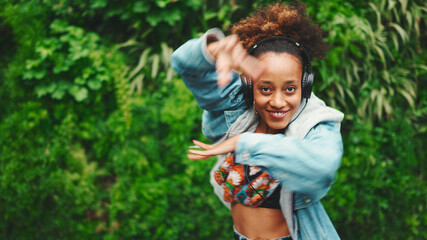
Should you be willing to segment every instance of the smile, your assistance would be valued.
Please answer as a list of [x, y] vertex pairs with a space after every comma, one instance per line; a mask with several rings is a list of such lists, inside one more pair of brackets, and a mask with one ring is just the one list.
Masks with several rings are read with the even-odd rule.
[[267, 109], [268, 114], [273, 118], [277, 119], [281, 119], [285, 117], [287, 115], [288, 111], [268, 111]]

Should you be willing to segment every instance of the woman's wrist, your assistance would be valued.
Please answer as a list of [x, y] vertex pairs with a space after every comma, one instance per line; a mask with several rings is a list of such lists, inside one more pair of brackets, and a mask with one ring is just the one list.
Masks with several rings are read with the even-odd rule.
[[217, 58], [217, 47], [219, 43], [219, 41], [214, 41], [209, 43], [208, 42], [207, 49], [209, 54], [215, 59]]
[[217, 55], [217, 46], [219, 42], [220, 41], [225, 38], [224, 34], [220, 29], [216, 28], [211, 28], [213, 29], [210, 29], [205, 33], [204, 38], [202, 43], [202, 47], [205, 57], [211, 62], [215, 62]]

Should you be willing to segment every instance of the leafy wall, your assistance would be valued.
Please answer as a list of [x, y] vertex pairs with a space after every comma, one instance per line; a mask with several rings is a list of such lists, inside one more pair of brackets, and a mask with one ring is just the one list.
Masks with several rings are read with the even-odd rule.
[[[196, 1], [151, 0], [147, 1], [90, 1], [46, 0], [14, 1], [2, 0], [0, 7], [0, 239], [229, 239], [232, 230], [230, 214], [212, 194], [207, 174], [214, 161], [193, 162], [185, 158], [187, 146], [192, 139], [201, 139], [200, 111], [191, 95], [169, 65], [171, 52], [190, 38], [199, 36], [210, 27], [220, 27], [227, 32], [231, 23], [249, 14], [256, 7], [269, 1], [252, 0]], [[426, 16], [427, 7], [424, 1], [401, 0], [349, 1], [307, 1], [309, 13], [321, 25], [332, 48], [325, 61], [312, 63], [316, 73], [315, 92], [330, 105], [347, 114], [341, 128], [346, 150], [335, 184], [323, 202], [342, 239], [427, 239], [426, 141], [427, 137], [426, 119], [427, 115]]]

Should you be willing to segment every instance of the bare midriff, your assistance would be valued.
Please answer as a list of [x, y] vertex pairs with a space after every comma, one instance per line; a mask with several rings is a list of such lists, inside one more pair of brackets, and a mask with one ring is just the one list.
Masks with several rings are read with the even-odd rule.
[[233, 203], [231, 207], [231, 211], [234, 224], [237, 231], [242, 234], [249, 238], [254, 239], [271, 239], [278, 238], [290, 235], [290, 233], [285, 220], [280, 209], [276, 209], [257, 207], [259, 208], [246, 206], [239, 203]]

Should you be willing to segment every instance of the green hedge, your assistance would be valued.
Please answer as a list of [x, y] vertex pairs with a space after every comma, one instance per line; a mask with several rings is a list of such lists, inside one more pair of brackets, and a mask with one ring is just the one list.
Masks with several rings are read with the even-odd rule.
[[[173, 50], [189, 38], [199, 36], [209, 27], [220, 27], [227, 32], [231, 23], [249, 14], [258, 6], [274, 1], [253, 0], [199, 1], [194, 0], [178, 1], [161, 0], [139, 1], [66, 1], [0, 1], [0, 107], [0, 239], [230, 239], [232, 228], [231, 215], [214, 195], [209, 182], [209, 171], [215, 159], [194, 162], [186, 159], [186, 150], [192, 139], [204, 139], [201, 134], [201, 111], [183, 83], [170, 67], [170, 56]], [[330, 105], [346, 113], [342, 128], [345, 152], [336, 182], [323, 202], [342, 239], [427, 239], [426, 149], [423, 144], [427, 138], [427, 88], [426, 44], [426, 3], [422, 1], [377, 0], [368, 2], [336, 0], [325, 2], [307, 0], [309, 13], [323, 29], [331, 50], [325, 61], [312, 62], [316, 73], [315, 92]]]

